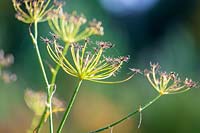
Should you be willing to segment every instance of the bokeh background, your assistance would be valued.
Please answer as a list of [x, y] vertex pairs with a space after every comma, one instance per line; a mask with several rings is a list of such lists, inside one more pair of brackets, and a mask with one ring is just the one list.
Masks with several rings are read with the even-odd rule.
[[[103, 37], [95, 37], [96, 40], [112, 41], [116, 46], [113, 52], [117, 55], [130, 55], [131, 59], [124, 67], [117, 76], [121, 78], [127, 76], [129, 66], [143, 69], [149, 67], [149, 62], [159, 62], [163, 70], [178, 72], [181, 77], [192, 77], [194, 80], [199, 81], [200, 67], [200, 1], [198, 0], [66, 0], [65, 10], [70, 12], [75, 10], [80, 13], [83, 13], [89, 20], [95, 18], [103, 22], [105, 34]], [[16, 20], [14, 16], [15, 12], [12, 6], [12, 0], [0, 0], [0, 49], [4, 49], [6, 53], [12, 53], [15, 57], [15, 64], [8, 70], [17, 74], [18, 80], [11, 84], [4, 84], [1, 80], [0, 85], [0, 133], [22, 133], [27, 131], [30, 126], [34, 114], [26, 105], [24, 101], [24, 89], [29, 88], [37, 91], [46, 89], [41, 73], [35, 51], [28, 33], [28, 26]], [[125, 83], [117, 85], [105, 85], [88, 82], [84, 82], [73, 109], [69, 120], [66, 124], [69, 133], [81, 133], [90, 131], [103, 126], [113, 121], [118, 119], [151, 100], [156, 94], [145, 78], [139, 75]], [[199, 89], [194, 89], [186, 93], [177, 95], [165, 96], [149, 108], [143, 112], [143, 119], [140, 129], [137, 128], [139, 121], [139, 116], [137, 115], [113, 129], [113, 133], [200, 133], [200, 128], [199, 124], [200, 118], [200, 106], [199, 101], [200, 97], [200, 93]], [[56, 96], [67, 103], [77, 82], [75, 78], [68, 76], [62, 71], [60, 71], [57, 82], [57, 86]], [[39, 32], [41, 36], [46, 36], [50, 30], [45, 22], [39, 25]], [[49, 58], [44, 45], [41, 41], [40, 46], [43, 58], [46, 61], [52, 63]], [[61, 118], [62, 113], [54, 115], [55, 124], [56, 126]], [[47, 124], [42, 132], [47, 132]], [[109, 130], [104, 133], [109, 133]]]

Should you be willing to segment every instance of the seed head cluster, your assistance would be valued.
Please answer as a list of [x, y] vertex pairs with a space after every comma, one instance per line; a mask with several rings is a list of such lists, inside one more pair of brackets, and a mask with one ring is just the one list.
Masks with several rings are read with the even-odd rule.
[[150, 63], [151, 68], [150, 70], [146, 69], [145, 68], [144, 73], [148, 80], [155, 90], [159, 92], [161, 95], [164, 94], [171, 94], [182, 93], [187, 91], [197, 86], [197, 83], [194, 82], [190, 79], [186, 78], [185, 80], [181, 80], [175, 72], [170, 72], [170, 73], [159, 71], [160, 69], [159, 63], [155, 64]]
[[73, 43], [78, 41], [83, 40], [93, 35], [103, 35], [103, 28], [101, 22], [96, 21], [95, 19], [91, 22], [89, 22], [88, 26], [84, 27], [85, 23], [86, 25], [87, 20], [83, 15], [79, 15], [75, 12], [74, 12], [70, 14], [65, 12], [64, 13], [62, 8], [59, 9], [61, 10], [53, 10], [53, 11], [49, 13], [50, 18], [52, 18], [48, 21], [49, 23], [49, 25], [53, 32], [57, 35], [67, 44]]
[[121, 67], [124, 62], [127, 62], [130, 57], [128, 56], [123, 56], [116, 58], [107, 58], [103, 55], [104, 51], [113, 47], [113, 45], [109, 42], [98, 42], [94, 43], [96, 44], [95, 50], [90, 50], [92, 49], [87, 47], [90, 46], [87, 41], [86, 41], [84, 45], [79, 45], [81, 44], [74, 43], [70, 45], [70, 50], [71, 56], [73, 60], [72, 62], [62, 54], [62, 49], [56, 42], [52, 45], [47, 45], [47, 49], [49, 53], [49, 54], [54, 61], [62, 67], [65, 72], [73, 76], [83, 80], [87, 80], [97, 82], [102, 82], [100, 81], [108, 78], [114, 75]]
[[55, 2], [51, 2], [51, 0], [12, 0], [14, 8], [15, 9], [17, 13], [16, 14], [16, 18], [21, 21], [25, 23], [32, 24], [30, 23], [39, 22], [43, 22], [47, 20], [48, 18], [48, 13], [52, 11], [52, 10], [56, 8], [59, 8], [63, 5], [61, 4], [55, 0], [53, 1]]

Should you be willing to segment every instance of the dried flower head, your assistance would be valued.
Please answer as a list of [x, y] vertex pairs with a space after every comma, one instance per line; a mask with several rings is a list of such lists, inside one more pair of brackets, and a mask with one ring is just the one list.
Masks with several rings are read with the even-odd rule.
[[2, 71], [0, 74], [1, 79], [6, 83], [10, 83], [16, 81], [17, 79], [17, 78], [16, 74], [5, 71]]
[[182, 93], [187, 91], [191, 89], [192, 88], [197, 86], [197, 83], [193, 82], [192, 80], [187, 78], [183, 81], [181, 80], [175, 72], [169, 72], [171, 73], [163, 72], [159, 71], [160, 67], [158, 63], [156, 64], [154, 64], [150, 63], [151, 69], [151, 70], [144, 69], [144, 73], [148, 80], [155, 90], [159, 92], [161, 95], [166, 94], [173, 94]]
[[3, 50], [0, 50], [0, 78], [6, 83], [10, 83], [17, 80], [17, 78], [16, 74], [6, 71], [5, 68], [9, 67], [10, 66], [14, 63], [14, 56], [11, 54], [5, 54]]
[[56, 7], [58, 6], [59, 8], [63, 5], [61, 4], [57, 4], [57, 2], [58, 1], [54, 0], [53, 4], [51, 4], [51, 0], [12, 0], [14, 8], [15, 9], [17, 13], [16, 14], [16, 18], [21, 21], [25, 23], [32, 24], [30, 23], [39, 22], [43, 22], [47, 20], [48, 19], [48, 15], [47, 14]]
[[11, 54], [7, 54], [6, 56], [3, 50], [0, 50], [0, 68], [4, 67], [8, 67], [14, 63], [14, 56]]
[[68, 44], [80, 41], [81, 40], [83, 40], [93, 35], [103, 35], [103, 28], [101, 22], [94, 20], [91, 22], [89, 22], [89, 24], [87, 27], [83, 28], [83, 25], [87, 22], [86, 18], [82, 15], [77, 15], [77, 13], [75, 12], [71, 13], [73, 14], [64, 13], [61, 7], [60, 10], [53, 10], [53, 11], [49, 13], [50, 18], [52, 18], [49, 21], [49, 25], [53, 32], [61, 38], [64, 42]]
[[[47, 97], [46, 93], [42, 92], [36, 92], [30, 89], [26, 89], [25, 91], [24, 98], [27, 105], [36, 115], [41, 116], [43, 113], [45, 109], [46, 105], [46, 101]], [[55, 97], [53, 97], [52, 100], [53, 110], [51, 111], [56, 112], [60, 112], [65, 110], [64, 103], [62, 101]]]
[[120, 83], [129, 80], [134, 75], [132, 75], [126, 79], [121, 81], [111, 82], [101, 81], [103, 80], [113, 76], [117, 71], [121, 68], [122, 64], [128, 60], [126, 56], [124, 56], [117, 58], [107, 58], [103, 56], [103, 52], [111, 46], [111, 43], [103, 42], [96, 42], [97, 46], [94, 51], [91, 51], [87, 50], [88, 42], [85, 42], [84, 46], [74, 43], [70, 46], [71, 55], [73, 60], [73, 62], [72, 62], [62, 54], [62, 49], [55, 42], [53, 46], [51, 45], [47, 45], [47, 49], [49, 53], [49, 54], [54, 61], [62, 67], [65, 72], [75, 77], [77, 77], [82, 80], [87, 80], [102, 83]]

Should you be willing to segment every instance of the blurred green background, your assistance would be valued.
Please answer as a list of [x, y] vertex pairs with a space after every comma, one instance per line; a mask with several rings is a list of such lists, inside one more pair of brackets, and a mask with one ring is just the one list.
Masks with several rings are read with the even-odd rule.
[[[103, 22], [105, 34], [103, 37], [95, 37], [95, 39], [113, 42], [116, 46], [114, 52], [117, 55], [131, 55], [131, 59], [123, 68], [117, 77], [125, 77], [129, 67], [134, 67], [143, 69], [149, 66], [149, 62], [159, 62], [163, 70], [172, 71], [179, 73], [181, 77], [190, 77], [199, 82], [200, 62], [199, 58], [200, 54], [200, 1], [196, 0], [98, 0], [66, 0], [65, 10], [70, 12], [75, 10], [84, 14], [90, 21], [93, 17]], [[12, 6], [12, 0], [0, 0], [0, 49], [4, 49], [8, 53], [12, 53], [15, 57], [15, 64], [9, 70], [17, 74], [18, 80], [11, 84], [5, 84], [0, 81], [0, 133], [23, 133], [30, 127], [31, 121], [34, 115], [32, 111], [28, 109], [24, 101], [24, 89], [29, 88], [36, 90], [45, 90], [45, 86], [38, 63], [37, 57], [28, 32], [28, 26], [15, 19], [15, 12]], [[118, 119], [146, 103], [154, 97], [156, 93], [148, 83], [146, 79], [139, 75], [129, 81], [119, 85], [105, 85], [88, 82], [84, 82], [73, 109], [69, 120], [65, 126], [69, 133], [81, 133], [90, 131], [103, 126], [113, 121]], [[200, 133], [200, 128], [199, 124], [200, 116], [200, 107], [199, 102], [200, 94], [198, 89], [194, 89], [186, 93], [167, 96], [162, 98], [148, 109], [143, 112], [143, 119], [141, 127], [137, 129], [139, 121], [139, 116], [137, 115], [113, 129], [113, 133]], [[76, 84], [76, 79], [66, 75], [63, 71], [60, 71], [57, 82], [57, 90], [55, 95], [67, 103], [71, 95]], [[46, 36], [50, 30], [45, 22], [39, 25], [39, 32], [41, 36]], [[46, 51], [44, 43], [40, 42], [40, 47], [42, 52], [43, 60], [52, 63]], [[63, 114], [54, 115], [55, 125], [57, 125]], [[47, 132], [44, 128], [43, 132]], [[109, 133], [109, 130], [104, 133]]]

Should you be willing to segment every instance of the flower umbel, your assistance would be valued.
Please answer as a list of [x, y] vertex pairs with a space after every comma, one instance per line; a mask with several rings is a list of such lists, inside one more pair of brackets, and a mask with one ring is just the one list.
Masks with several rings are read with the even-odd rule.
[[106, 58], [103, 56], [103, 52], [107, 49], [113, 47], [112, 43], [106, 42], [96, 42], [97, 46], [98, 47], [94, 48], [93, 52], [87, 50], [88, 42], [85, 42], [84, 46], [80, 45], [76, 43], [71, 44], [70, 48], [70, 52], [73, 60], [72, 64], [62, 53], [62, 47], [58, 45], [55, 40], [53, 47], [49, 44], [47, 45], [47, 49], [49, 54], [54, 61], [62, 67], [65, 72], [75, 77], [77, 77], [82, 80], [87, 80], [102, 83], [120, 83], [129, 80], [134, 74], [127, 78], [127, 79], [120, 81], [113, 82], [101, 81], [103, 80], [113, 76], [121, 67], [123, 63], [128, 61], [129, 57], [127, 56], [122, 56], [118, 58]]
[[57, 3], [56, 0], [54, 0], [54, 4], [51, 5], [51, 0], [12, 0], [14, 8], [15, 9], [17, 13], [16, 14], [16, 18], [21, 21], [28, 24], [36, 22], [43, 22], [47, 20], [48, 19], [48, 15], [47, 15], [53, 8], [57, 6], [61, 6], [61, 4], [55, 4]]
[[64, 42], [69, 44], [70, 43], [79, 42], [77, 41], [83, 40], [93, 35], [103, 35], [103, 28], [101, 24], [102, 23], [95, 20], [95, 19], [91, 22], [89, 22], [89, 26], [83, 28], [83, 26], [87, 21], [87, 19], [82, 15], [77, 15], [77, 13], [75, 12], [71, 13], [73, 14], [65, 13], [63, 11], [61, 7], [60, 10], [55, 10], [49, 13], [50, 18], [52, 18], [49, 21], [49, 25], [53, 32], [59, 36]]
[[[159, 71], [160, 67], [158, 64], [151, 64], [150, 62], [151, 69], [149, 70], [145, 69], [144, 72], [144, 74], [147, 78], [150, 83], [153, 87], [159, 94], [154, 98], [146, 104], [138, 107], [140, 108], [132, 112], [118, 120], [109, 124], [106, 126], [98, 129], [94, 131], [90, 132], [91, 133], [103, 132], [103, 131], [111, 129], [116, 126], [136, 115], [138, 113], [140, 113], [140, 121], [138, 126], [142, 125], [141, 124], [142, 116], [141, 112], [148, 108], [149, 107], [154, 103], [163, 95], [170, 94], [174, 94], [181, 93], [185, 92], [189, 90], [193, 87], [196, 87], [197, 84], [190, 79], [190, 80], [186, 78], [184, 81], [181, 81], [177, 74], [176, 74], [173, 72], [172, 72], [168, 74], [165, 72], [161, 72]], [[131, 71], [142, 74], [142, 73], [139, 69], [131, 68], [130, 69]]]
[[160, 67], [158, 63], [156, 64], [154, 64], [150, 63], [151, 69], [151, 70], [144, 69], [144, 73], [148, 80], [155, 90], [159, 92], [161, 95], [166, 94], [173, 94], [182, 93], [187, 91], [191, 89], [192, 88], [197, 86], [197, 83], [193, 82], [192, 80], [187, 78], [183, 81], [177, 76], [179, 75], [173, 72], [167, 73], [168, 72], [163, 72], [159, 71]]

